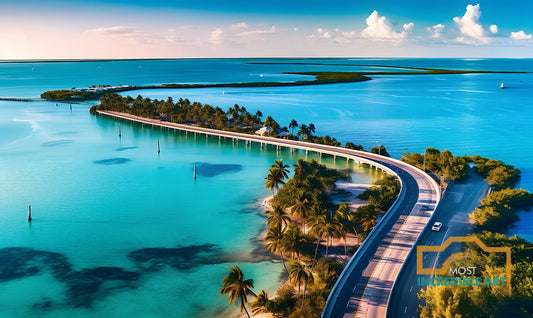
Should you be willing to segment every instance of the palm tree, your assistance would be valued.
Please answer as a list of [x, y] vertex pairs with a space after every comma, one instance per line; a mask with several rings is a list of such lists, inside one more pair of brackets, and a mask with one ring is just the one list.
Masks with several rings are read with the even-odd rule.
[[289, 127], [291, 130], [291, 134], [294, 135], [294, 129], [298, 127], [298, 124], [296, 120], [294, 119], [292, 119], [289, 125]]
[[321, 209], [316, 206], [312, 206], [307, 222], [310, 226], [310, 233], [314, 234], [317, 238], [317, 242], [313, 259], [313, 263], [316, 261], [318, 250], [322, 239], [325, 235], [325, 228], [327, 221], [327, 214], [326, 216], [327, 211], [325, 209]]
[[271, 227], [275, 227], [280, 226], [283, 228], [290, 222], [290, 218], [285, 211], [279, 204], [274, 204], [273, 209], [265, 212], [268, 215], [267, 220], [267, 224]]
[[264, 290], [261, 290], [261, 291], [257, 296], [256, 300], [251, 304], [252, 312], [253, 316], [261, 313], [266, 313], [267, 311], [266, 306], [269, 300], [268, 295]]
[[344, 240], [345, 250], [345, 257], [347, 254], [347, 234], [352, 230], [356, 233], [353, 220], [350, 217], [350, 208], [348, 204], [342, 202], [336, 212], [335, 218], [339, 225], [338, 229]]
[[267, 250], [273, 253], [279, 253], [281, 257], [282, 263], [287, 275], [290, 274], [285, 264], [284, 254], [285, 250], [283, 238], [284, 238], [284, 232], [280, 226], [276, 227], [270, 227], [266, 235], [265, 240]]
[[235, 298], [235, 307], [237, 307], [240, 301], [240, 312], [244, 309], [248, 317], [251, 317], [246, 308], [247, 302], [247, 295], [251, 295], [257, 297], [252, 290], [253, 286], [253, 279], [249, 279], [245, 280], [243, 274], [241, 270], [238, 266], [234, 266], [230, 271], [228, 275], [223, 279], [223, 286], [219, 293], [224, 294], [229, 294], [229, 303], [230, 305]]
[[310, 123], [308, 127], [311, 134], [314, 133], [315, 133], [316, 129], [315, 125], [312, 123]]
[[[304, 265], [297, 260], [292, 260], [289, 265], [290, 270], [289, 271], [289, 281], [294, 285], [298, 285], [298, 295], [300, 292], [302, 285], [307, 286], [307, 284], [313, 282], [313, 275], [308, 271]], [[305, 294], [305, 289], [304, 292]]]
[[280, 160], [275, 160], [275, 164], [272, 165], [272, 168], [276, 169], [280, 169], [279, 170], [283, 176], [284, 180], [286, 178], [288, 178], [289, 168], [288, 170], [289, 166], [288, 165], [284, 165], [283, 163], [283, 159], [278, 159]]
[[375, 207], [372, 205], [366, 205], [359, 207], [356, 211], [356, 219], [360, 224], [362, 228], [365, 232], [368, 232], [375, 226], [376, 222], [377, 216], [375, 212]]
[[307, 138], [310, 134], [309, 129], [306, 124], [302, 124], [301, 126], [300, 124], [300, 128], [297, 133], [297, 136], [303, 136], [302, 139], [303, 139]]
[[293, 223], [290, 223], [287, 228], [287, 229], [284, 233], [283, 237], [283, 241], [284, 250], [293, 257], [296, 255], [297, 259], [300, 260], [300, 255], [306, 244], [306, 239], [299, 228]]
[[306, 216], [307, 218], [308, 211], [310, 207], [310, 203], [307, 197], [307, 195], [305, 191], [301, 190], [300, 189], [296, 195], [296, 198], [294, 204], [291, 208], [292, 215], [302, 218], [303, 228], [303, 232], [305, 235]]
[[273, 196], [274, 194], [274, 190], [279, 190], [279, 185], [282, 184], [286, 184], [283, 180], [284, 178], [282, 173], [279, 169], [271, 168], [269, 170], [269, 174], [263, 179], [267, 180], [265, 183], [265, 187], [270, 190], [273, 191]]
[[293, 165], [295, 169], [294, 171], [294, 175], [295, 179], [299, 180], [303, 180], [309, 174], [310, 170], [309, 164], [308, 162], [303, 160], [304, 159], [299, 159], [296, 164]]
[[331, 244], [333, 238], [336, 238], [341, 236], [341, 234], [339, 230], [339, 224], [336, 220], [335, 218], [327, 218], [327, 220], [323, 228], [323, 232], [326, 239], [326, 259], [328, 256], [328, 248]]
[[[326, 204], [326, 200], [324, 198], [323, 192], [321, 191], [315, 190], [315, 191], [311, 193], [311, 197], [310, 199], [313, 205], [322, 210]], [[330, 212], [330, 218], [332, 215], [331, 210]]]

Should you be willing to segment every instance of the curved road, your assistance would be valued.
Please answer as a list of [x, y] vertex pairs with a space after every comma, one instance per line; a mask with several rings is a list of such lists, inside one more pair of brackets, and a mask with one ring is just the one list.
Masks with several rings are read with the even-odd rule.
[[397, 199], [389, 210], [381, 219], [354, 255], [339, 278], [330, 295], [322, 317], [385, 317], [387, 305], [392, 287], [400, 269], [414, 243], [428, 222], [440, 199], [440, 189], [436, 182], [429, 176], [419, 169], [398, 160], [370, 153], [337, 147], [276, 138], [224, 131], [160, 121], [117, 112], [99, 110], [98, 114], [119, 119], [184, 131], [261, 143], [329, 154], [376, 166], [400, 179], [402, 189]]
[[[393, 205], [367, 238], [350, 261], [338, 280], [330, 295], [322, 317], [385, 317], [388, 303], [392, 288], [401, 267], [418, 237], [428, 222], [440, 198], [440, 190], [435, 182], [426, 174], [416, 168], [407, 165], [397, 171], [403, 185], [402, 192], [397, 200], [397, 204]], [[396, 165], [395, 169], [400, 169]]]

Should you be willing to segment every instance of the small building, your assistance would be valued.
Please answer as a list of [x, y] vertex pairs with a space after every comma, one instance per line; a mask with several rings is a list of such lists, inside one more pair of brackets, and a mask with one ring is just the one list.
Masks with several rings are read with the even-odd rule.
[[[262, 135], [260, 136], [267, 135], [271, 135], [271, 127], [266, 127], [264, 126], [255, 132], [256, 135]], [[275, 132], [276, 132], [278, 137], [283, 138], [287, 138], [289, 133], [280, 129], [276, 129]]]
[[261, 136], [265, 135], [265, 132], [268, 136], [270, 134], [271, 128], [272, 127], [263, 127], [261, 128], [254, 133], [257, 135], [261, 135]]

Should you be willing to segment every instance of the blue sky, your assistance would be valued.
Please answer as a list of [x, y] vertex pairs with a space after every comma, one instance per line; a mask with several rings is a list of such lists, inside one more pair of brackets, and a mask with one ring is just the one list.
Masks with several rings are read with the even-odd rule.
[[467, 1], [455, 0], [430, 2], [418, 0], [408, 1], [309, 0], [305, 1], [276, 0], [264, 1], [224, 0], [190, 1], [136, 1], [132, 0], [94, 1], [0, 1], [0, 59], [43, 58], [121, 58], [178, 57], [284, 57], [301, 56], [334, 57], [338, 56], [359, 57], [533, 57], [533, 18], [533, 1]]

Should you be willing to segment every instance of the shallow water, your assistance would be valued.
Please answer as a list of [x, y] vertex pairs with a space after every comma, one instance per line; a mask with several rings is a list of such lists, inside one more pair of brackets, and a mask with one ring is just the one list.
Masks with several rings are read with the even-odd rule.
[[[292, 154], [289, 150], [261, 149], [258, 145], [248, 146], [227, 140], [177, 132], [120, 121], [122, 137], [118, 136], [118, 121], [89, 115], [89, 104], [75, 104], [71, 112], [68, 105], [45, 102], [0, 102], [0, 133], [4, 131], [0, 155], [2, 182], [0, 186], [0, 201], [2, 205], [0, 252], [0, 294], [10, 296], [0, 298], [0, 316], [17, 317], [87, 317], [96, 315], [103, 317], [195, 317], [218, 316], [231, 312], [226, 297], [219, 294], [222, 279], [233, 265], [239, 264], [247, 276], [256, 280], [256, 289], [274, 292], [278, 284], [282, 267], [259, 251], [256, 237], [264, 230], [265, 218], [259, 215], [261, 199], [270, 193], [263, 186], [267, 168], [279, 157], [289, 164], [304, 156], [304, 152]], [[354, 171], [354, 181], [368, 183], [373, 179], [373, 171], [362, 168]], [[30, 224], [26, 219], [27, 210], [31, 203], [33, 220]], [[347, 169], [346, 160], [337, 159], [338, 168]], [[193, 165], [197, 166], [198, 178], [193, 180]], [[323, 162], [333, 165], [332, 159], [324, 157]], [[157, 154], [157, 139], [162, 152]]]

